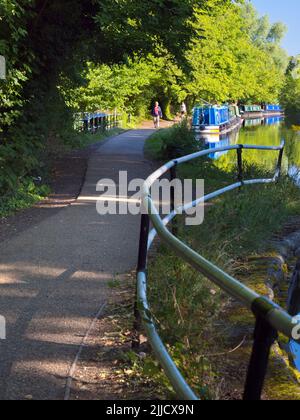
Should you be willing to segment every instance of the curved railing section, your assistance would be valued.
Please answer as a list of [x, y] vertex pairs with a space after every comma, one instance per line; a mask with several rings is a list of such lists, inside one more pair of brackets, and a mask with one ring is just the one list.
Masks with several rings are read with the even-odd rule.
[[[238, 182], [200, 198], [179, 209], [175, 210], [162, 220], [151, 196], [151, 188], [156, 181], [170, 172], [172, 178], [176, 179], [176, 168], [180, 165], [211, 154], [212, 150], [206, 150], [173, 160], [163, 166], [155, 172], [145, 181], [142, 192], [142, 204], [147, 211], [142, 216], [139, 256], [137, 275], [137, 290], [136, 327], [139, 328], [139, 322], [142, 321], [155, 355], [164, 370], [178, 397], [185, 400], [198, 400], [198, 398], [182, 376], [169, 354], [158, 333], [152, 316], [147, 297], [147, 265], [148, 253], [157, 235], [164, 242], [184, 260], [232, 297], [236, 299], [255, 314], [256, 320], [255, 339], [245, 389], [244, 400], [259, 400], [261, 396], [271, 347], [275, 341], [279, 332], [292, 340], [295, 327], [295, 320], [285, 311], [273, 302], [265, 297], [258, 294], [204, 258], [181, 241], [166, 228], [177, 215], [198, 205], [209, 201], [227, 192], [250, 185], [275, 183], [280, 179], [283, 154], [285, 145], [284, 141], [279, 147], [272, 147], [245, 145], [235, 145], [216, 149], [212, 152], [237, 151], [238, 173]], [[279, 154], [278, 161], [274, 177], [269, 179], [243, 180], [243, 150], [277, 151]], [[150, 232], [150, 222], [154, 226]]]

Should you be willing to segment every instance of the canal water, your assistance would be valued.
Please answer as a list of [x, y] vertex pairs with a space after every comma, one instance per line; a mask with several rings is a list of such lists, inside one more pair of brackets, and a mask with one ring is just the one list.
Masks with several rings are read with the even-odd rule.
[[[289, 128], [282, 117], [271, 117], [273, 118], [246, 120], [242, 128], [221, 136], [217, 135], [212, 135], [198, 138], [204, 147], [212, 149], [212, 153], [210, 157], [217, 160], [217, 165], [223, 167], [236, 165], [236, 154], [231, 152], [213, 153], [213, 149], [225, 146], [237, 144], [244, 144], [269, 146], [280, 145], [283, 139], [286, 143], [283, 164], [283, 170], [296, 180], [300, 184], [300, 130]], [[243, 157], [245, 162], [272, 171], [274, 170], [274, 166], [278, 158], [278, 153], [274, 152], [264, 152], [260, 150], [244, 150]]]
[[[236, 165], [236, 153], [232, 152], [226, 152], [214, 153], [214, 149], [230, 145], [241, 144], [269, 146], [275, 146], [280, 145], [283, 140], [285, 141], [285, 149], [283, 163], [283, 171], [295, 180], [300, 188], [300, 128], [288, 128], [283, 117], [274, 117], [274, 118], [246, 120], [242, 128], [224, 135], [211, 135], [198, 138], [202, 147], [208, 148], [212, 150], [210, 158], [215, 160], [217, 166], [224, 168], [229, 168]], [[268, 170], [273, 173], [278, 159], [278, 152], [267, 152], [259, 150], [244, 150], [243, 155], [243, 160], [250, 165], [254, 165]], [[300, 345], [294, 341], [290, 341], [287, 350], [293, 361], [295, 368], [300, 372]]]

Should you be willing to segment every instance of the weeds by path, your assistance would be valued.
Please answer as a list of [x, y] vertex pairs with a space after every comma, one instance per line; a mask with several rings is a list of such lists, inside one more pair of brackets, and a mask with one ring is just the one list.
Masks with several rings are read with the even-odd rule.
[[[144, 359], [146, 353], [141, 350], [140, 354], [136, 354], [131, 351], [135, 282], [135, 272], [127, 276], [117, 277], [108, 282], [111, 292], [104, 315], [98, 320], [86, 343], [82, 356], [77, 366], [73, 380], [71, 396], [71, 400], [148, 400], [160, 398], [159, 390], [153, 380], [146, 378], [140, 368], [140, 360]], [[143, 347], [148, 350], [146, 338]]]

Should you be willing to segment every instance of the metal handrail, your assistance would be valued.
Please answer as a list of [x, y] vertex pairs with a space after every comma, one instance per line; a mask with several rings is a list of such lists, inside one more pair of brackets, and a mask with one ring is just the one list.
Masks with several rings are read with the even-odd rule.
[[[140, 245], [137, 280], [137, 306], [147, 334], [155, 354], [162, 366], [176, 393], [180, 398], [188, 400], [197, 400], [198, 398], [188, 385], [168, 353], [158, 334], [149, 306], [147, 296], [147, 261], [148, 253], [157, 234], [174, 251], [188, 263], [231, 296], [237, 299], [255, 314], [257, 320], [256, 325], [256, 336], [245, 391], [245, 399], [260, 399], [267, 367], [267, 363], [271, 346], [275, 340], [278, 331], [291, 339], [295, 328], [295, 320], [285, 311], [272, 301], [258, 294], [201, 256], [173, 235], [166, 227], [178, 214], [200, 204], [208, 201], [227, 192], [240, 188], [246, 185], [275, 183], [280, 178], [282, 161], [285, 144], [283, 141], [280, 146], [272, 147], [267, 146], [237, 145], [214, 149], [213, 153], [225, 151], [236, 150], [238, 155], [239, 182], [233, 184], [229, 186], [200, 198], [179, 209], [175, 210], [162, 220], [156, 207], [151, 197], [151, 188], [158, 179], [170, 171], [175, 179], [174, 167], [211, 154], [211, 149], [195, 153], [170, 161], [152, 174], [144, 183], [142, 191], [142, 205], [148, 211], [142, 217]], [[242, 149], [251, 150], [278, 151], [279, 155], [276, 171], [273, 178], [267, 179], [243, 180], [242, 167]], [[150, 219], [154, 227], [150, 233]]]

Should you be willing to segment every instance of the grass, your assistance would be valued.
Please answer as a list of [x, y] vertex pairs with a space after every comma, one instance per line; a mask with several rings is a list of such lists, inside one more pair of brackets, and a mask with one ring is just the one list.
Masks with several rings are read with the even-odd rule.
[[155, 160], [168, 160], [173, 159], [181, 155], [192, 153], [197, 149], [194, 138], [193, 133], [188, 129], [187, 122], [181, 123], [170, 128], [164, 129], [159, 130], [150, 137], [146, 143], [145, 149], [145, 153], [148, 158]]
[[109, 138], [120, 134], [124, 132], [125, 130], [121, 128], [114, 128], [110, 130], [98, 132], [94, 134], [90, 133], [79, 133], [73, 137], [71, 142], [70, 143], [66, 145], [66, 147], [68, 151], [73, 150], [79, 150], [84, 149], [88, 147], [93, 144], [103, 141], [104, 141]]
[[[157, 257], [149, 262], [149, 295], [152, 309], [157, 321], [160, 333], [178, 366], [196, 392], [204, 398], [222, 398], [234, 385], [227, 384], [224, 390], [223, 380], [229, 370], [232, 377], [237, 376], [235, 386], [243, 386], [243, 375], [239, 375], [239, 365], [247, 364], [250, 350], [246, 345], [230, 359], [228, 350], [235, 347], [245, 335], [252, 334], [253, 316], [238, 305], [232, 308], [231, 299], [204, 277], [163, 246], [161, 246]], [[180, 238], [203, 256], [260, 293], [266, 291], [265, 282], [267, 275], [267, 266], [258, 271], [253, 261], [262, 256], [271, 254], [272, 250], [271, 240], [274, 234], [280, 231], [289, 218], [300, 213], [300, 191], [289, 178], [283, 177], [278, 184], [251, 186], [229, 193], [214, 200], [212, 204], [206, 208], [205, 221], [200, 227], [186, 227], [183, 218], [178, 219]], [[231, 165], [223, 166], [209, 159], [190, 163], [178, 169], [180, 178], [205, 179], [207, 193], [234, 182], [237, 176], [235, 167]], [[151, 137], [146, 146], [147, 154], [158, 160], [166, 160], [174, 155], [166, 156], [166, 150], [171, 150], [169, 143], [176, 127], [171, 130], [161, 130]], [[270, 177], [270, 172], [249, 162], [244, 169], [246, 178]], [[170, 388], [161, 372], [159, 376], [156, 369], [155, 379], [165, 386], [165, 394], [169, 396]], [[146, 364], [146, 375], [150, 372], [151, 356]], [[184, 131], [181, 127], [181, 136], [185, 138]], [[174, 144], [174, 151], [178, 144]], [[184, 147], [181, 154], [185, 154]], [[191, 148], [189, 143], [187, 149]]]
[[164, 133], [168, 131], [168, 129], [161, 129], [152, 135], [147, 141], [145, 145], [145, 149], [144, 152], [146, 156], [148, 159], [157, 160], [162, 160], [163, 140]]

